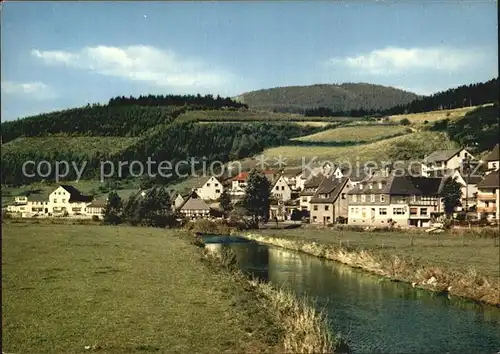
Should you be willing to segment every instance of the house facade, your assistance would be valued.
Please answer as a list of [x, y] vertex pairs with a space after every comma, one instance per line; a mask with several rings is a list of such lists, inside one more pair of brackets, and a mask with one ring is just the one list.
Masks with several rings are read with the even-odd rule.
[[443, 182], [443, 178], [433, 178], [406, 176], [375, 176], [368, 180], [360, 183], [349, 192], [349, 210], [348, 223], [352, 225], [371, 226], [389, 226], [393, 224], [402, 227], [416, 226], [421, 227], [428, 226], [433, 213], [438, 213], [442, 211], [440, 193]]
[[465, 149], [461, 148], [462, 149], [458, 149], [444, 150], [436, 151], [425, 157], [421, 165], [421, 172], [423, 176], [429, 176], [430, 171], [443, 170], [453, 170], [460, 169], [463, 165], [463, 160], [474, 160], [474, 156]]
[[199, 197], [205, 200], [209, 201], [218, 200], [223, 191], [223, 187], [221, 182], [217, 178], [212, 176], [207, 179], [202, 179], [200, 183], [193, 189]]
[[299, 205], [301, 210], [306, 211], [310, 211], [310, 201], [313, 197], [320, 185], [322, 181], [325, 176], [321, 175], [311, 175], [307, 181], [304, 185], [304, 187], [299, 196], [300, 200]]
[[485, 217], [489, 219], [498, 219], [499, 211], [498, 213], [499, 199], [499, 195], [498, 190], [500, 189], [499, 184], [500, 184], [499, 179], [500, 170], [495, 171], [485, 176], [483, 180], [477, 184], [478, 191], [477, 196], [477, 208], [478, 218]]
[[484, 158], [484, 163], [485, 161], [487, 165], [487, 169], [490, 171], [494, 171], [499, 170], [500, 164], [500, 146], [498, 143], [489, 154]]
[[208, 204], [193, 191], [188, 198], [187, 198], [179, 209], [179, 212], [185, 217], [189, 219], [207, 218], [211, 215], [211, 210]]
[[292, 189], [286, 180], [284, 176], [280, 176], [277, 180], [276, 182], [271, 189], [271, 194], [274, 199], [285, 202], [286, 201], [288, 201], [292, 199]]
[[322, 224], [324, 225], [336, 223], [339, 217], [348, 218], [348, 202], [347, 193], [353, 188], [352, 184], [348, 178], [324, 177], [310, 201], [310, 220], [312, 224]]
[[106, 206], [106, 200], [95, 200], [88, 204], [85, 208], [85, 213], [91, 217], [96, 217], [100, 219], [104, 219], [104, 213]]

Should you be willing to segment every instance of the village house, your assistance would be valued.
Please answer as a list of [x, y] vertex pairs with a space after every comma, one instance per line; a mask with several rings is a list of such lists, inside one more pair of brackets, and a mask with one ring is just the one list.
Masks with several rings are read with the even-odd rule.
[[202, 177], [197, 179], [197, 183], [193, 189], [201, 199], [208, 201], [218, 200], [223, 191], [223, 185], [216, 177], [212, 176], [207, 179], [206, 177]]
[[183, 194], [174, 192], [172, 189], [170, 194], [171, 196], [172, 210], [175, 211], [179, 209], [187, 198], [188, 198], [190, 194], [188, 193]]
[[472, 156], [464, 147], [459, 149], [444, 150], [436, 151], [425, 157], [423, 161], [421, 170], [423, 176], [428, 176], [430, 171], [441, 170], [453, 170], [460, 169], [463, 165], [464, 160], [474, 160], [474, 156]]
[[348, 178], [324, 177], [310, 201], [310, 219], [312, 224], [331, 224], [337, 222], [339, 217], [348, 218], [348, 203], [347, 194], [353, 187]]
[[458, 169], [452, 170], [444, 169], [446, 170], [436, 170], [428, 172], [427, 176], [433, 178], [442, 178], [444, 179], [451, 178], [461, 185], [461, 196], [462, 194], [461, 202], [462, 206], [457, 208], [457, 210], [462, 210], [467, 211], [476, 206], [477, 202], [476, 197], [478, 189], [477, 190], [477, 185], [483, 178], [482, 176], [474, 174], [475, 175], [467, 175]]
[[442, 212], [440, 193], [443, 182], [442, 178], [430, 178], [419, 176], [396, 176], [392, 173], [376, 173], [373, 177], [360, 183], [349, 192], [349, 210], [348, 223], [352, 225], [373, 226], [389, 226], [393, 223], [397, 226], [405, 227], [412, 226], [429, 226], [432, 214]]
[[496, 143], [496, 145], [493, 149], [489, 154], [485, 156], [484, 161], [485, 162], [487, 163], [487, 167], [488, 171], [495, 171], [499, 169], [500, 165], [500, 145]]
[[105, 200], [95, 200], [88, 204], [85, 208], [85, 213], [91, 217], [96, 217], [100, 219], [103, 219], [107, 201]]
[[483, 180], [477, 184], [478, 193], [477, 194], [477, 208], [478, 218], [485, 217], [489, 219], [499, 219], [499, 214], [498, 210], [499, 202], [499, 194], [498, 190], [500, 189], [499, 183], [500, 184], [499, 180], [500, 170], [495, 171], [485, 176]]
[[283, 170], [282, 174], [281, 175], [285, 180], [292, 190], [299, 191], [303, 189], [306, 179], [305, 174], [302, 168], [295, 168], [293, 169]]
[[179, 212], [184, 216], [189, 219], [208, 218], [211, 214], [211, 210], [208, 204], [193, 191], [189, 196], [184, 202], [179, 209]]
[[298, 200], [290, 200], [286, 201], [279, 201], [275, 202], [270, 205], [270, 218], [280, 221], [290, 220], [294, 209], [298, 209]]
[[[236, 202], [236, 201], [240, 200], [244, 197], [247, 184], [247, 180], [250, 172], [240, 172], [239, 174], [231, 179], [231, 187], [229, 191], [232, 200]], [[261, 172], [269, 181], [273, 185], [279, 175], [278, 171], [267, 170]]]
[[304, 187], [299, 196], [300, 200], [299, 206], [301, 210], [306, 211], [310, 211], [310, 201], [313, 197], [320, 185], [324, 177], [322, 174], [317, 175], [311, 175], [304, 185]]
[[271, 190], [271, 195], [274, 199], [285, 202], [291, 200], [293, 194], [298, 194], [293, 192], [292, 189], [286, 180], [284, 176], [280, 176], [272, 187]]
[[66, 215], [71, 216], [84, 214], [85, 207], [93, 200], [92, 196], [83, 195], [78, 189], [70, 185], [61, 185], [49, 195], [49, 205], [48, 212], [53, 214], [54, 216], [61, 215]]

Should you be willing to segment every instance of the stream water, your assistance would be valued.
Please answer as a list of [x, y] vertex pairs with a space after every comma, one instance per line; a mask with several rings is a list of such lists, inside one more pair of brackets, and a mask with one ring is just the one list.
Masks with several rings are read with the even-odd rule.
[[226, 247], [232, 248], [236, 255], [241, 269], [278, 286], [283, 286], [300, 296], [306, 295], [314, 300], [317, 307], [326, 311], [333, 330], [347, 336], [349, 347], [355, 353], [500, 353], [500, 309], [445, 295], [439, 295], [423, 290], [416, 289], [405, 283], [393, 282], [341, 264], [301, 253], [263, 245], [252, 242], [244, 242], [240, 239], [211, 236], [205, 236], [206, 247], [216, 250]]

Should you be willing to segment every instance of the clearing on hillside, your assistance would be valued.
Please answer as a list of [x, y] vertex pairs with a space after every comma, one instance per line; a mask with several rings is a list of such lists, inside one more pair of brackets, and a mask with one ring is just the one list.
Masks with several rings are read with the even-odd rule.
[[329, 146], [294, 146], [292, 145], [266, 149], [263, 153], [265, 157], [271, 160], [280, 156], [285, 159], [287, 166], [301, 166], [304, 157], [306, 165], [315, 156], [318, 160], [326, 160], [339, 163], [350, 161], [351, 163], [373, 161], [401, 160], [416, 159], [421, 158], [425, 155], [435, 150], [444, 149], [451, 149], [456, 147], [455, 143], [451, 142], [444, 133], [432, 132], [425, 131], [423, 132], [417, 132], [370, 143], [351, 146], [327, 147]]
[[347, 141], [368, 142], [410, 133], [411, 129], [406, 127], [394, 125], [364, 125], [366, 126], [342, 127], [327, 130], [310, 135], [292, 139], [293, 140], [308, 142], [340, 142]]
[[[389, 116], [389, 120], [392, 121], [398, 122], [406, 117], [412, 124], [423, 124], [425, 121], [432, 122], [440, 120], [449, 119], [451, 120], [463, 117], [466, 113], [483, 106], [472, 106], [468, 107], [448, 110], [441, 110], [419, 113], [405, 114]], [[487, 106], [489, 105], [482, 105]]]

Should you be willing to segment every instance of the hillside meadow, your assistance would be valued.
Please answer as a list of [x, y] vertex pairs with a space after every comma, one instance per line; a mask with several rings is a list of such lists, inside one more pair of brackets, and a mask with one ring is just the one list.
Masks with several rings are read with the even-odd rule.
[[462, 117], [466, 114], [478, 108], [484, 106], [473, 106], [469, 107], [466, 107], [454, 109], [442, 110], [436, 110], [427, 112], [419, 113], [403, 114], [387, 116], [389, 120], [395, 122], [399, 122], [405, 118], [409, 120], [413, 124], [418, 124], [416, 125], [424, 124], [425, 121], [429, 122], [433, 122], [446, 119], [454, 120]]
[[339, 162], [349, 161], [354, 164], [357, 160], [361, 163], [368, 161], [404, 160], [413, 159], [419, 159], [436, 150], [456, 148], [455, 143], [451, 142], [444, 133], [430, 132], [416, 132], [370, 143], [348, 146], [337, 146], [333, 147], [325, 146], [302, 146], [286, 145], [274, 148], [266, 149], [263, 153], [266, 157], [271, 158], [281, 156], [287, 160], [287, 165], [301, 165], [303, 157], [306, 159], [306, 163], [315, 157], [321, 160], [327, 160], [333, 162]]
[[79, 225], [22, 224], [2, 223], [2, 349], [7, 353], [71, 353], [98, 352], [104, 353], [175, 352], [189, 353], [262, 352], [277, 351], [276, 333], [268, 314], [248, 290], [223, 273], [215, 272], [201, 262], [200, 252], [183, 237], [182, 231], [170, 231], [165, 229]]
[[363, 126], [359, 126], [351, 127], [341, 127], [322, 131], [314, 134], [292, 139], [292, 140], [308, 142], [343, 142], [348, 141], [365, 142], [369, 142], [405, 134], [412, 131], [407, 127], [395, 125], [367, 125]]

